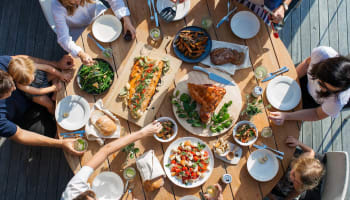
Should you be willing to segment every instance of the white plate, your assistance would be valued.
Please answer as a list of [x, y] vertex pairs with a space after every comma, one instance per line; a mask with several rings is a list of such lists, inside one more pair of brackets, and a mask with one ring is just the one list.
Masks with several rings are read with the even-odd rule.
[[[276, 175], [279, 169], [279, 164], [276, 157], [274, 155], [271, 151], [264, 149], [260, 149], [255, 151], [249, 156], [247, 163], [247, 168], [249, 173], [252, 177], [258, 181], [264, 182], [272, 180]], [[268, 159], [265, 163], [261, 164], [258, 160], [260, 158], [264, 156], [265, 154], [268, 158]]]
[[[173, 21], [181, 20], [182, 19], [189, 13], [190, 9], [190, 0], [186, 0], [182, 3], [178, 3], [177, 8], [176, 15]], [[159, 12], [160, 14], [162, 10], [167, 7], [172, 7], [175, 3], [169, 0], [157, 0], [157, 4], [156, 5], [158, 14]], [[159, 15], [158, 17], [160, 18]]]
[[124, 185], [122, 180], [120, 176], [117, 174], [113, 172], [103, 172], [98, 175], [97, 175], [93, 181], [92, 186], [92, 190], [95, 192], [97, 199], [102, 200], [113, 200], [118, 199], [123, 195]]
[[122, 29], [122, 25], [119, 19], [113, 15], [109, 15], [107, 14], [99, 17], [95, 20], [92, 26], [92, 32], [95, 38], [100, 41], [106, 43], [112, 42], [113, 41], [117, 39], [121, 33]]
[[198, 197], [190, 195], [186, 195], [188, 196], [185, 196], [179, 199], [182, 200], [200, 200]]
[[[235, 155], [233, 159], [231, 160], [229, 160], [225, 157], [227, 156], [222, 156], [218, 155], [214, 150], [214, 153], [215, 157], [227, 163], [235, 165], [239, 162], [242, 156], [242, 148], [238, 146], [239, 145], [235, 144], [234, 144], [230, 142], [227, 143], [230, 145], [230, 151], [233, 151], [236, 145], [237, 145], [237, 152], [236, 150]], [[237, 157], [236, 155], [237, 153]]]
[[301, 90], [299, 85], [296, 81], [291, 78], [287, 76], [279, 76], [270, 81], [267, 87], [266, 93], [267, 99], [272, 106], [277, 109], [284, 111], [290, 110], [296, 107], [299, 103], [301, 99]]
[[232, 32], [239, 37], [243, 39], [249, 39], [255, 36], [259, 31], [260, 27], [260, 23], [258, 19], [252, 12], [246, 11], [240, 11], [233, 16], [230, 24]]
[[[76, 95], [71, 95], [73, 96], [68, 96], [61, 100], [58, 104], [56, 108], [55, 115], [56, 120], [61, 127], [67, 130], [73, 131], [81, 128], [88, 122], [90, 115], [90, 107], [88, 103], [83, 97]], [[68, 113], [68, 117], [63, 117], [64, 113]]]
[[[163, 163], [163, 167], [170, 181], [174, 183], [176, 185], [185, 188], [194, 188], [199, 186], [206, 182], [210, 176], [213, 170], [214, 166], [214, 157], [211, 151], [211, 150], [207, 144], [201, 140], [197, 138], [191, 137], [183, 137], [176, 140], [169, 145], [164, 155]], [[200, 142], [201, 144], [205, 144], [206, 146], [203, 150], [208, 152], [209, 156], [209, 164], [207, 168], [208, 170], [204, 174], [204, 178], [200, 178], [194, 182], [186, 185], [182, 183], [182, 181], [177, 179], [176, 177], [171, 176], [171, 172], [169, 167], [166, 167], [166, 165], [171, 162], [170, 161], [169, 157], [172, 149], [176, 148], [180, 145], [179, 144], [184, 142], [188, 140], [192, 142], [190, 143], [196, 143]]]

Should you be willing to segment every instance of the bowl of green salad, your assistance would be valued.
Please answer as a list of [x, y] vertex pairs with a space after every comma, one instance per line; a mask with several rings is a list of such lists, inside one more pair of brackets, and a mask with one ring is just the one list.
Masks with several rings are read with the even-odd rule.
[[83, 64], [79, 69], [77, 76], [77, 83], [79, 87], [79, 88], [88, 93], [94, 95], [98, 95], [103, 94], [108, 91], [108, 90], [111, 86], [113, 84], [114, 78], [114, 72], [112, 67], [106, 60], [98, 58], [95, 58], [95, 64], [90, 66], [86, 65]]

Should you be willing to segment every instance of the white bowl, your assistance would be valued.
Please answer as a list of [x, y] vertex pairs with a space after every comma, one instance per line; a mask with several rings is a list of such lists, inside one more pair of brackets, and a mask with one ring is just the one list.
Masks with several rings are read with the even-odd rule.
[[[233, 137], [236, 142], [242, 146], [247, 146], [251, 145], [256, 142], [256, 141], [258, 137], [258, 130], [254, 124], [252, 122], [248, 121], [242, 121], [238, 122], [234, 127], [233, 132]], [[246, 143], [244, 143], [238, 140], [235, 136], [237, 132], [237, 128], [245, 124], [247, 124], [254, 128], [256, 132], [256, 136], [255, 139], [252, 140]]]
[[156, 120], [157, 121], [161, 122], [166, 121], [170, 121], [174, 124], [173, 131], [173, 135], [169, 138], [165, 140], [162, 139], [157, 136], [155, 135], [157, 134], [154, 134], [154, 138], [158, 141], [164, 143], [172, 141], [177, 135], [178, 129], [176, 122], [172, 118], [166, 117], [161, 117]]

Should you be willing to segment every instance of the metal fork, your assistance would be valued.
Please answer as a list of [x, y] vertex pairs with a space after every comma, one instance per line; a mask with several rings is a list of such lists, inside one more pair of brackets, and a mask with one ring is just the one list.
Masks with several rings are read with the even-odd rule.
[[260, 146], [266, 149], [268, 149], [275, 152], [276, 153], [280, 154], [280, 155], [284, 156], [284, 152], [279, 151], [275, 149], [271, 148], [268, 146], [262, 143], [261, 142]]

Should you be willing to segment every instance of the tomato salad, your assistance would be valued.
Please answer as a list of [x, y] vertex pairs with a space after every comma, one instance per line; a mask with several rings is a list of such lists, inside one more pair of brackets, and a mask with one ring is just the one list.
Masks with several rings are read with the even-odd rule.
[[180, 143], [178, 147], [171, 150], [171, 153], [169, 157], [170, 161], [166, 166], [170, 168], [171, 172], [171, 176], [175, 176], [177, 179], [181, 180], [183, 184], [186, 184], [194, 182], [199, 179], [204, 177], [204, 173], [208, 171], [208, 167], [210, 160], [208, 152], [203, 149], [207, 146], [198, 142], [199, 143], [194, 143], [190, 141], [185, 141], [184, 143]]

